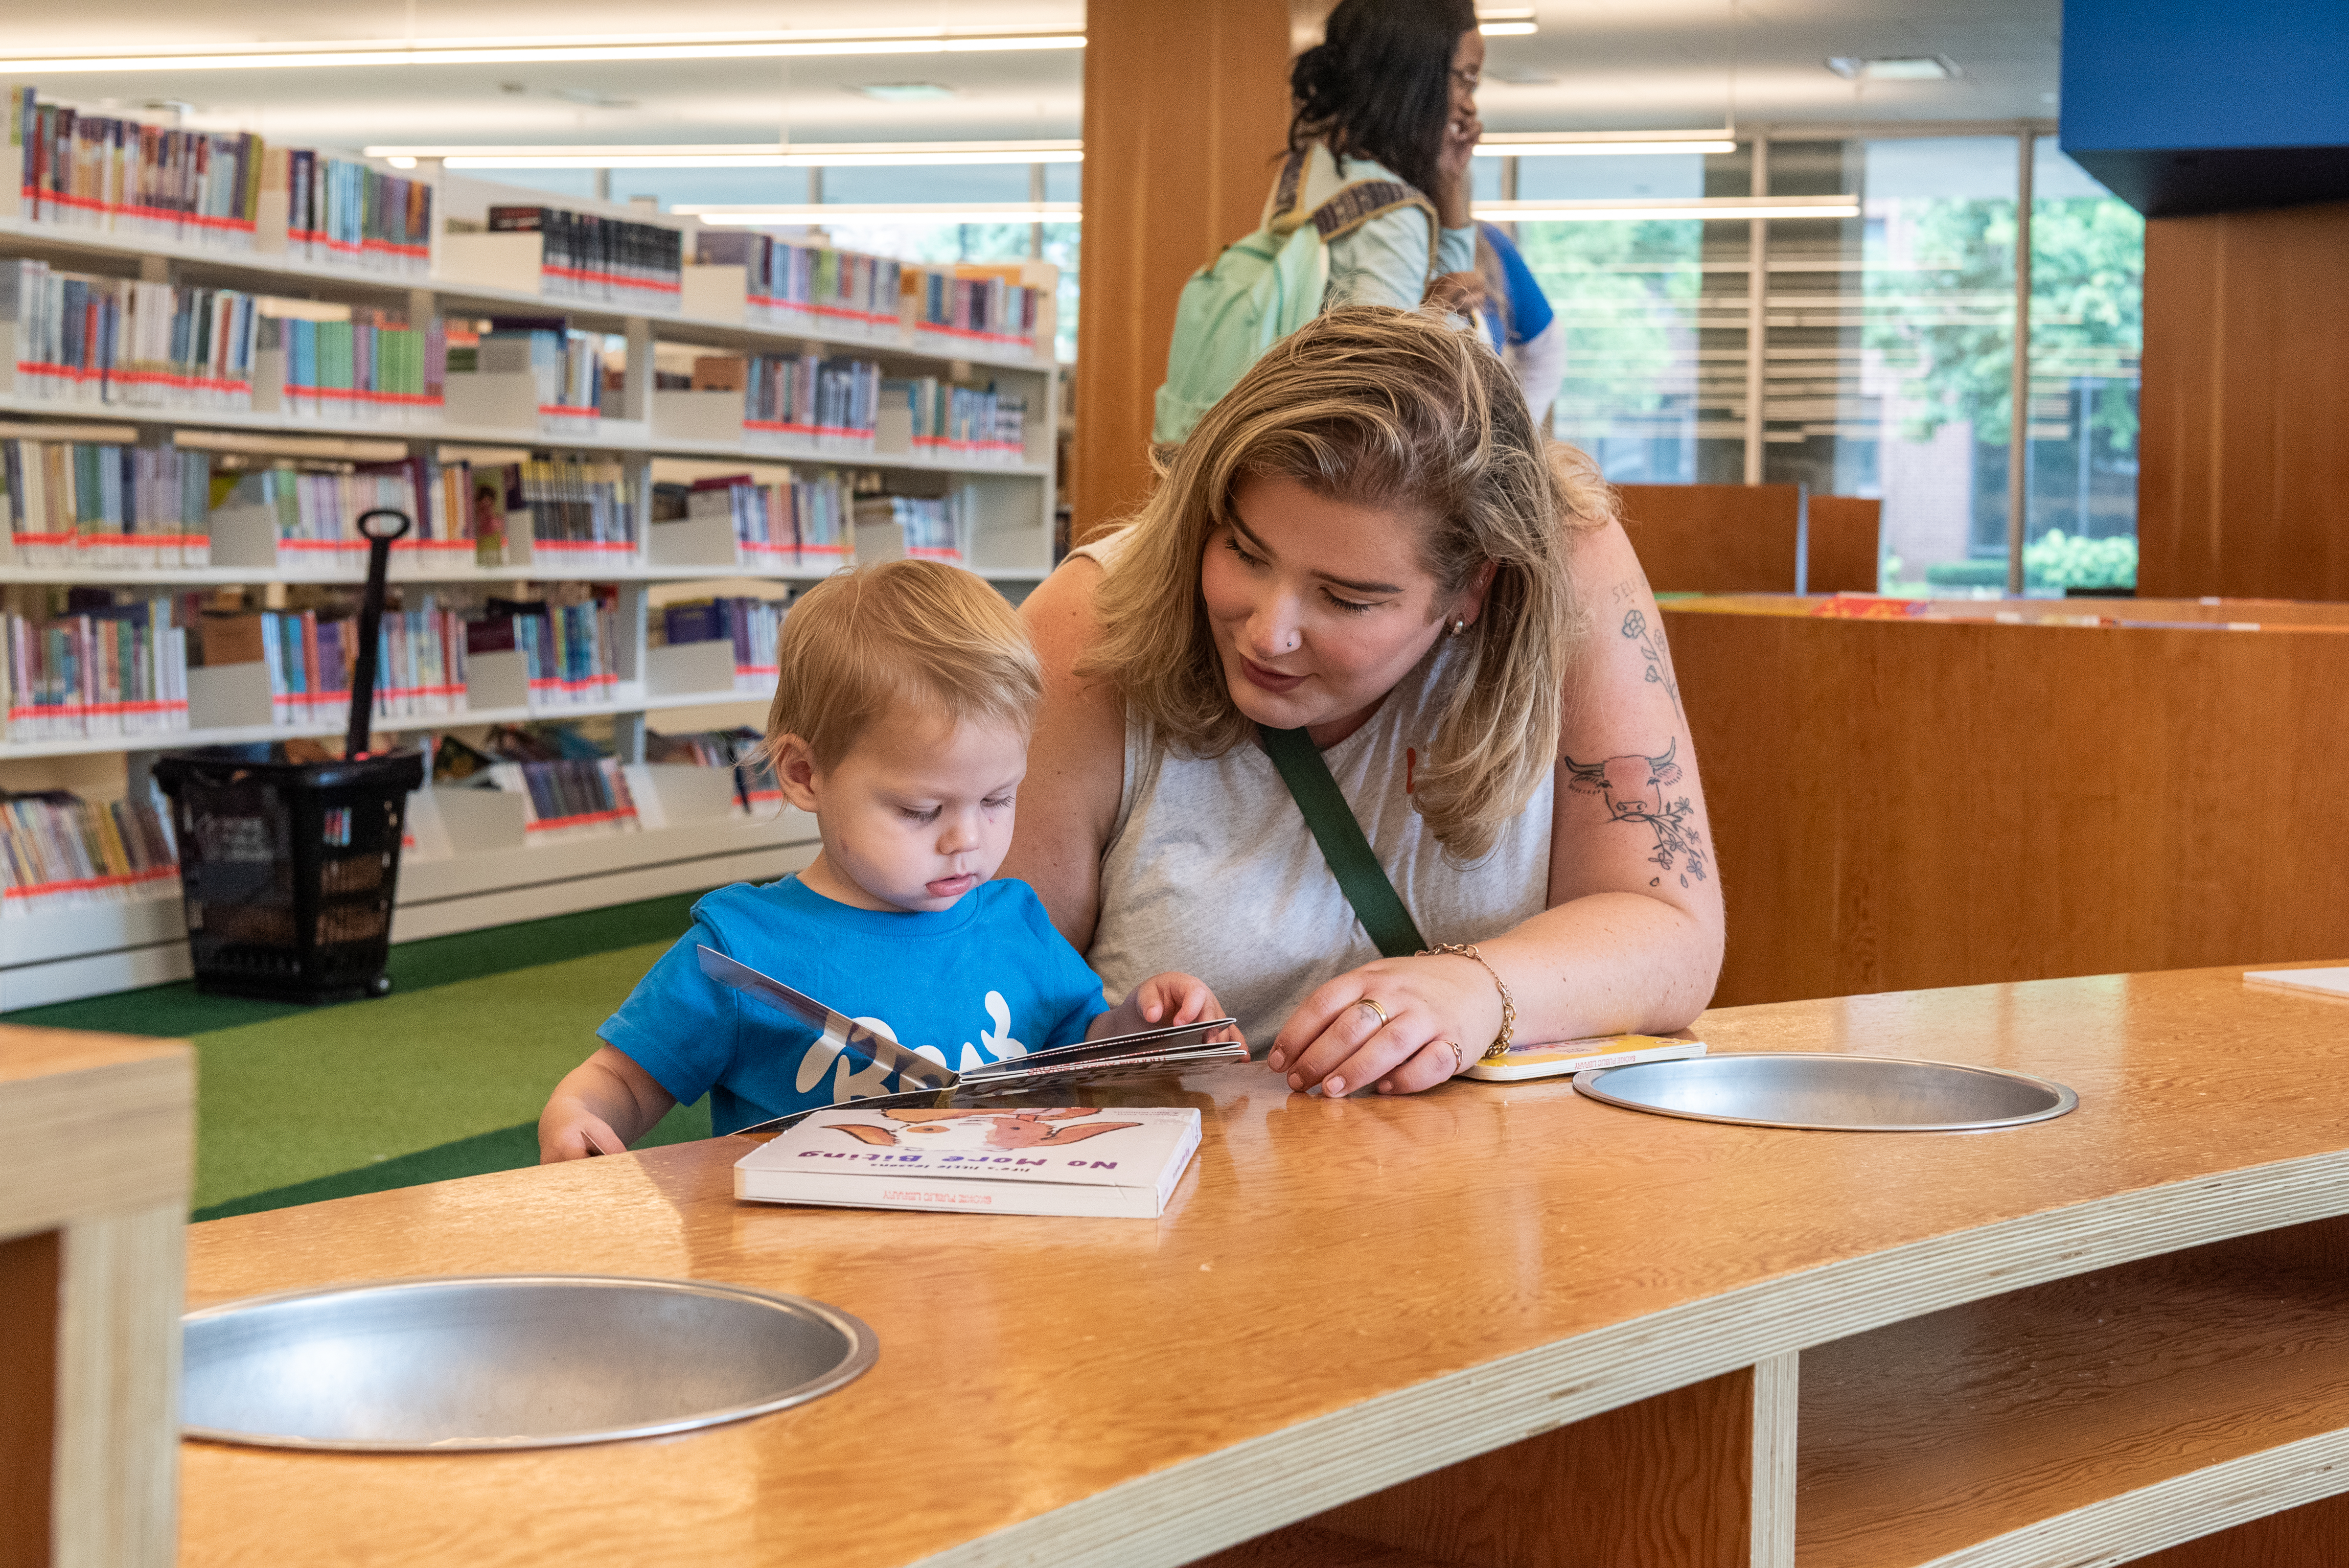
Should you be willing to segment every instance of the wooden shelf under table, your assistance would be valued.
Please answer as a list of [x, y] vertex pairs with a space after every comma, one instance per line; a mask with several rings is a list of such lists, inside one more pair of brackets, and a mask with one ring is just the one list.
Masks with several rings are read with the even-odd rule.
[[1805, 1351], [1802, 1355], [1795, 1520], [1798, 1568], [1888, 1568], [2121, 1561], [2340, 1490], [2339, 1470], [2349, 1459], [2349, 1222], [2335, 1219], [2198, 1247], [1992, 1297]]

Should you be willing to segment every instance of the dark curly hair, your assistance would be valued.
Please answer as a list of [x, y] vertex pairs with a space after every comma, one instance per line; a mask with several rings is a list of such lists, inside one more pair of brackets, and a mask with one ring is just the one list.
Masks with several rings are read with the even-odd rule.
[[1324, 139], [1338, 156], [1375, 160], [1423, 192], [1432, 192], [1450, 107], [1450, 68], [1461, 35], [1477, 26], [1472, 0], [1342, 0], [1328, 17], [1324, 42], [1300, 55], [1292, 67], [1290, 82], [1294, 109], [1288, 140], [1292, 152]]

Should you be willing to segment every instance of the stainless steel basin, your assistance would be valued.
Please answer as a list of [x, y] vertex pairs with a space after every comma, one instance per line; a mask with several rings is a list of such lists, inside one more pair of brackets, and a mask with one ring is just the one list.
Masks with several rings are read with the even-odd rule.
[[1776, 1127], [1886, 1132], [1977, 1130], [2021, 1125], [2063, 1116], [2078, 1104], [2075, 1091], [2052, 1081], [2001, 1070], [1933, 1062], [1826, 1054], [1767, 1053], [1718, 1054], [1584, 1071], [1572, 1079], [1576, 1092], [1617, 1106], [1687, 1118]]
[[875, 1362], [878, 1344], [860, 1319], [812, 1300], [713, 1282], [583, 1275], [516, 1275], [399, 1280], [263, 1296], [185, 1314], [182, 1417], [188, 1438], [280, 1448], [380, 1451], [517, 1449], [585, 1443], [671, 1433], [762, 1414], [813, 1399], [853, 1380]]

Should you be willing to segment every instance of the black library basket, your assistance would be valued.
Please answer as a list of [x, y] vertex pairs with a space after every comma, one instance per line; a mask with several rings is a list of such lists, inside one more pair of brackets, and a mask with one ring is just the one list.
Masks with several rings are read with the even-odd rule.
[[[313, 763], [285, 762], [282, 745], [224, 746], [175, 753], [157, 760], [153, 775], [171, 802], [195, 981], [202, 991], [313, 1003], [380, 995], [388, 991], [388, 951], [409, 794], [423, 783], [423, 757], [416, 751], [367, 754], [388, 546], [411, 525], [404, 514], [382, 509], [363, 514], [357, 527], [370, 541], [369, 569], [360, 616], [345, 760]], [[369, 525], [377, 519], [394, 519], [398, 526], [378, 533]]]

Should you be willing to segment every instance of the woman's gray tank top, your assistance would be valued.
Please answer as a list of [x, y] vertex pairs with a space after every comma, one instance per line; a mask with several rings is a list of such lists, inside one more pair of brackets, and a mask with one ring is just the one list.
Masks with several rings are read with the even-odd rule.
[[[1251, 744], [1213, 759], [1167, 754], [1130, 717], [1126, 729], [1121, 806], [1102, 860], [1098, 921], [1088, 958], [1114, 1002], [1151, 974], [1178, 969], [1205, 980], [1252, 1043], [1263, 1047], [1318, 985], [1381, 955], [1353, 912], [1269, 757]], [[1555, 781], [1548, 776], [1486, 857], [1465, 867], [1451, 864], [1409, 799], [1415, 770], [1427, 755], [1436, 730], [1447, 643], [1443, 640], [1399, 685], [1361, 729], [1321, 754], [1393, 886], [1428, 943], [1471, 942], [1502, 934], [1546, 908]], [[1122, 538], [1113, 535], [1076, 551], [1113, 571]]]

